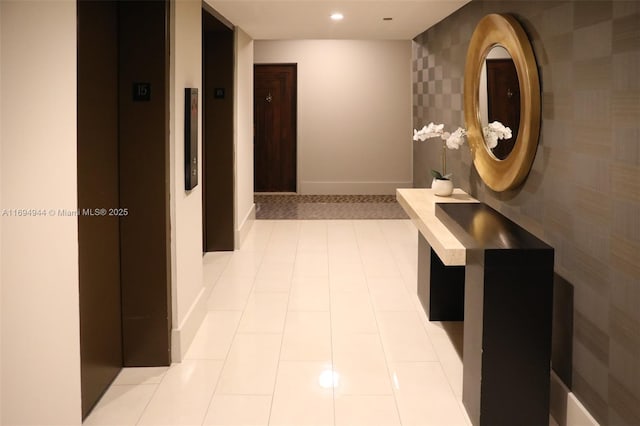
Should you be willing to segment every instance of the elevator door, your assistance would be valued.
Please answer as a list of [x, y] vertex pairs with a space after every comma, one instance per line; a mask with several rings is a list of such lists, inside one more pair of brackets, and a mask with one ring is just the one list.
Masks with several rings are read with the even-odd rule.
[[[119, 206], [118, 146], [118, 37], [117, 2], [82, 0], [78, 2], [78, 34], [77, 129], [78, 209], [114, 208]], [[84, 418], [122, 368], [122, 335], [120, 279], [119, 218], [114, 216], [100, 216], [78, 215], [81, 365], [82, 413]]]
[[169, 3], [165, 1], [110, 1], [78, 0], [77, 91], [77, 163], [80, 331], [82, 414], [85, 418], [123, 366], [157, 366], [170, 364], [171, 300], [168, 237], [169, 223], [168, 169], [169, 141], [168, 14]]
[[203, 164], [202, 168], [203, 174], [202, 194], [203, 198], [203, 252], [222, 251], [230, 251], [235, 249], [234, 212], [234, 100], [233, 92], [234, 84], [234, 31], [215, 18], [205, 7], [202, 14], [203, 100]]

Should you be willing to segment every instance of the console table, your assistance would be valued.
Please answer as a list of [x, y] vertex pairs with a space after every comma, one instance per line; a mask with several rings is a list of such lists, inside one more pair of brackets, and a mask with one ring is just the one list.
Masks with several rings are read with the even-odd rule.
[[446, 226], [435, 215], [436, 203], [470, 203], [479, 202], [460, 189], [456, 188], [451, 197], [444, 197], [436, 196], [432, 189], [411, 189], [404, 188], [397, 189], [396, 196], [397, 200], [412, 220], [419, 232], [418, 239], [418, 297], [430, 321], [462, 321], [464, 317], [464, 266], [466, 262], [466, 248]]
[[[418, 278], [430, 281], [427, 307], [432, 311], [438, 311], [434, 297], [442, 288], [459, 286], [460, 275], [451, 278], [446, 268], [457, 267], [462, 268], [462, 290], [450, 291], [444, 301], [456, 305], [462, 304], [462, 316], [464, 321], [463, 372], [463, 403], [471, 420], [474, 425], [533, 425], [548, 424], [549, 405], [553, 269], [554, 249], [490, 207], [475, 200], [465, 201], [466, 194], [459, 192], [450, 200], [437, 198], [432, 207], [428, 205], [434, 197], [430, 189], [399, 189], [396, 196], [420, 231], [421, 236], [431, 246], [428, 264], [433, 267], [433, 257], [439, 255], [439, 249], [446, 255], [441, 260], [446, 272], [430, 270], [430, 276]], [[457, 253], [463, 261], [459, 264], [446, 254]], [[449, 237], [454, 238], [462, 248], [459, 252]], [[442, 225], [449, 232], [443, 234], [438, 231]]]

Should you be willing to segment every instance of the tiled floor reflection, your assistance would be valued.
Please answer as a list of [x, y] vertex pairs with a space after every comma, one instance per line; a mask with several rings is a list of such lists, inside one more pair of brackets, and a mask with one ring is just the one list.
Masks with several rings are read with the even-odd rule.
[[461, 323], [428, 323], [416, 295], [417, 232], [408, 220], [357, 220], [321, 221], [256, 220], [242, 249], [231, 253], [209, 253], [204, 258], [205, 278], [212, 287], [208, 314], [183, 362], [167, 368], [125, 369], [84, 424], [91, 425], [187, 425], [386, 426], [397, 425], [436, 426], [469, 424], [461, 402], [462, 368], [460, 357]]
[[256, 219], [301, 219], [306, 220], [317, 219], [406, 219], [407, 215], [396, 201], [395, 196], [387, 195], [307, 195], [285, 194], [256, 194], [254, 198], [256, 206]]

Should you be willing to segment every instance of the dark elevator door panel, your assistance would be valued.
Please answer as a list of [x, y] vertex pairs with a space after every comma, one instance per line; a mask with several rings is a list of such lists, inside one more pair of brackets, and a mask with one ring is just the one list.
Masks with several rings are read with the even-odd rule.
[[128, 214], [120, 218], [123, 343], [123, 357], [124, 367], [170, 365], [171, 306], [169, 277], [168, 224], [168, 125], [169, 121], [168, 62], [168, 1], [124, 1], [119, 3], [119, 115], [120, 207], [128, 210]]
[[233, 96], [234, 76], [234, 32], [221, 24], [207, 11], [203, 9], [203, 159], [203, 247], [205, 252], [234, 250], [234, 144], [233, 127], [234, 105]]
[[[117, 2], [80, 0], [78, 6], [77, 153], [78, 203], [79, 209], [115, 208], [119, 205], [118, 176], [117, 22]], [[80, 215], [78, 219], [80, 324], [82, 412], [84, 418], [105, 391], [122, 367], [121, 308], [119, 249], [119, 225], [117, 216], [88, 216]]]

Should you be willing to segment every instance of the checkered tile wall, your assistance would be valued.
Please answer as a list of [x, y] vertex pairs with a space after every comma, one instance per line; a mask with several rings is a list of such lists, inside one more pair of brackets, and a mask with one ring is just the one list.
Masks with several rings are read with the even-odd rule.
[[[477, 22], [487, 13], [510, 13], [520, 21], [531, 39], [539, 67], [542, 90], [542, 123], [538, 151], [530, 174], [520, 189], [498, 194], [484, 186], [477, 174], [468, 148], [448, 152], [447, 169], [454, 173], [454, 183], [494, 207], [553, 246], [556, 251], [556, 272], [573, 286], [573, 337], [570, 376], [567, 380], [578, 398], [602, 424], [640, 426], [640, 1], [472, 1], [472, 2], [416, 38], [413, 45], [413, 122], [416, 129], [433, 120], [451, 129], [464, 125], [463, 106], [464, 63], [469, 40]], [[430, 186], [429, 169], [441, 169], [439, 144], [428, 141], [414, 143], [414, 186]]]

